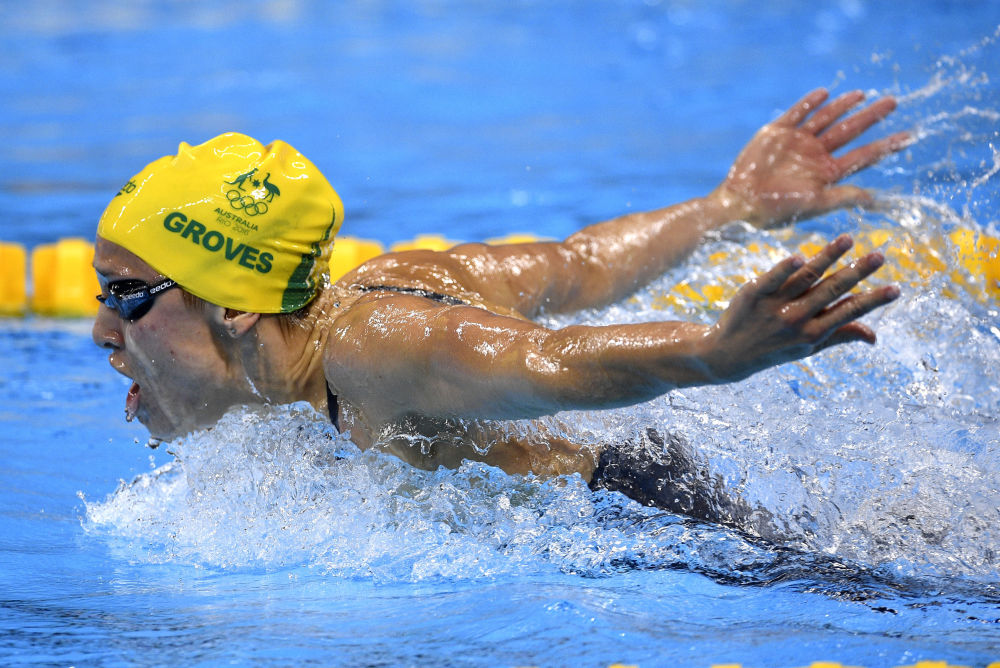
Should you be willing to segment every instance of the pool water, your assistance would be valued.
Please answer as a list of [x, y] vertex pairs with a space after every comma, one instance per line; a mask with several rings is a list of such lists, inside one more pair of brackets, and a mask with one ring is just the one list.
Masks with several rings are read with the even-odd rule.
[[89, 322], [35, 318], [0, 320], [0, 662], [12, 665], [562, 665], [799, 666], [826, 659], [859, 666], [899, 666], [930, 658], [975, 667], [1000, 659], [1000, 307], [948, 238], [956, 228], [998, 237], [1000, 6], [987, 2], [722, 2], [603, 3], [311, 2], [73, 4], [45, 2], [0, 6], [0, 72], [1, 240], [33, 245], [69, 236], [89, 236], [109, 196], [148, 160], [226, 130], [288, 140], [328, 173], [348, 208], [343, 233], [389, 243], [427, 232], [473, 241], [521, 231], [557, 238], [593, 221], [705, 194], [753, 131], [814, 86], [893, 93], [901, 107], [876, 133], [914, 129], [919, 143], [853, 180], [878, 191], [877, 209], [829, 214], [790, 231], [760, 232], [733, 225], [706, 242], [691, 259], [618, 305], [543, 322], [550, 325], [715, 318], [720, 306], [672, 297], [675, 284], [731, 286], [801, 244], [851, 230], [870, 240], [890, 232], [885, 248], [934, 249], [948, 269], [896, 262], [871, 282], [900, 281], [904, 297], [866, 320], [879, 332], [879, 345], [840, 347], [729, 386], [687, 389], [630, 409], [554, 415], [549, 426], [604, 443], [633, 439], [649, 425], [671, 435], [733, 495], [766, 512], [770, 539], [640, 506], [618, 494], [594, 494], [578, 479], [536, 480], [471, 463], [458, 470], [417, 471], [389, 457], [361, 452], [304, 405], [233, 411], [217, 426], [149, 451], [142, 427], [122, 421], [127, 385], [89, 339]]

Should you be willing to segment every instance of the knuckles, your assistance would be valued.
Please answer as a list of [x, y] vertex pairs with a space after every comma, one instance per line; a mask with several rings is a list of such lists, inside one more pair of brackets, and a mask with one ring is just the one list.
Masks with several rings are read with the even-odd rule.
[[819, 324], [814, 322], [802, 329], [801, 337], [803, 342], [811, 346], [817, 345], [821, 343], [827, 338], [828, 334], [826, 328], [818, 325]]
[[775, 316], [782, 329], [802, 329], [806, 316], [802, 309], [795, 304], [786, 304], [776, 312]]

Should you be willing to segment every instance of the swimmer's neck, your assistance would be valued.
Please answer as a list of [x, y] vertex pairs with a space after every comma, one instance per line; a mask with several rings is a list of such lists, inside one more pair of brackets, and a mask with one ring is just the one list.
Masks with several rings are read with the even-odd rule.
[[270, 404], [283, 404], [307, 400], [317, 411], [325, 414], [327, 410], [326, 382], [323, 367], [323, 357], [330, 324], [339, 308], [330, 290], [323, 290], [303, 312], [302, 317], [294, 320], [284, 316], [262, 316], [253, 330], [237, 344], [233, 361], [240, 366], [250, 389], [259, 399]]

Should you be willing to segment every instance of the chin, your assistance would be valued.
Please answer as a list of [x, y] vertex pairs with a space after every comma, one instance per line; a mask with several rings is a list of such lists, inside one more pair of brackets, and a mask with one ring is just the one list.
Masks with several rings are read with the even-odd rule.
[[212, 427], [225, 412], [221, 410], [218, 414], [191, 416], [179, 424], [153, 418], [146, 422], [140, 421], [148, 430], [151, 438], [166, 442], [188, 435], [194, 431]]
[[[204, 404], [200, 406], [198, 410], [186, 410], [182, 407], [170, 412], [161, 411], [159, 404], [148, 406], [140, 405], [136, 413], [136, 418], [149, 432], [151, 439], [167, 442], [187, 435], [196, 430], [207, 428], [215, 424], [225, 413], [228, 407]], [[172, 417], [170, 413], [181, 413]]]
[[148, 431], [151, 440], [160, 441], [170, 441], [182, 435], [181, 429], [174, 425], [164, 424], [166, 420], [160, 420], [141, 410], [137, 413], [136, 418]]

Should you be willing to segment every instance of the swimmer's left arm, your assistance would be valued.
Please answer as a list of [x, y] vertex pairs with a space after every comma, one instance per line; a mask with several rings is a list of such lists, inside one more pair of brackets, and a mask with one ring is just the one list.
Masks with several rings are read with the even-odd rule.
[[463, 306], [446, 306], [418, 297], [394, 295], [362, 299], [337, 320], [329, 340], [325, 365], [329, 385], [364, 414], [373, 427], [413, 415], [464, 418], [525, 419], [572, 409], [610, 408], [646, 401], [677, 387], [737, 381], [767, 367], [807, 356], [832, 345], [853, 341], [875, 342], [874, 332], [856, 319], [896, 298], [898, 290], [889, 286], [843, 297], [882, 264], [882, 255], [874, 252], [823, 278], [828, 269], [852, 246], [849, 237], [841, 237], [807, 262], [793, 256], [744, 286], [714, 326], [673, 321], [596, 327], [574, 326], [552, 331], [528, 321]]
[[865, 97], [860, 91], [846, 93], [827, 103], [828, 92], [819, 89], [805, 96], [778, 118], [761, 128], [743, 149], [720, 185], [708, 195], [653, 211], [632, 213], [586, 227], [561, 242], [492, 246], [470, 244], [453, 248], [443, 259], [415, 256], [406, 262], [442, 266], [458, 285], [477, 291], [489, 303], [507, 305], [532, 318], [540, 311], [569, 312], [615, 302], [681, 261], [693, 251], [708, 232], [739, 219], [763, 228], [796, 222], [837, 208], [869, 204], [873, 198], [866, 190], [840, 181], [912, 143], [910, 134], [902, 131], [835, 155], [894, 110], [897, 102], [889, 96], [849, 114]]

